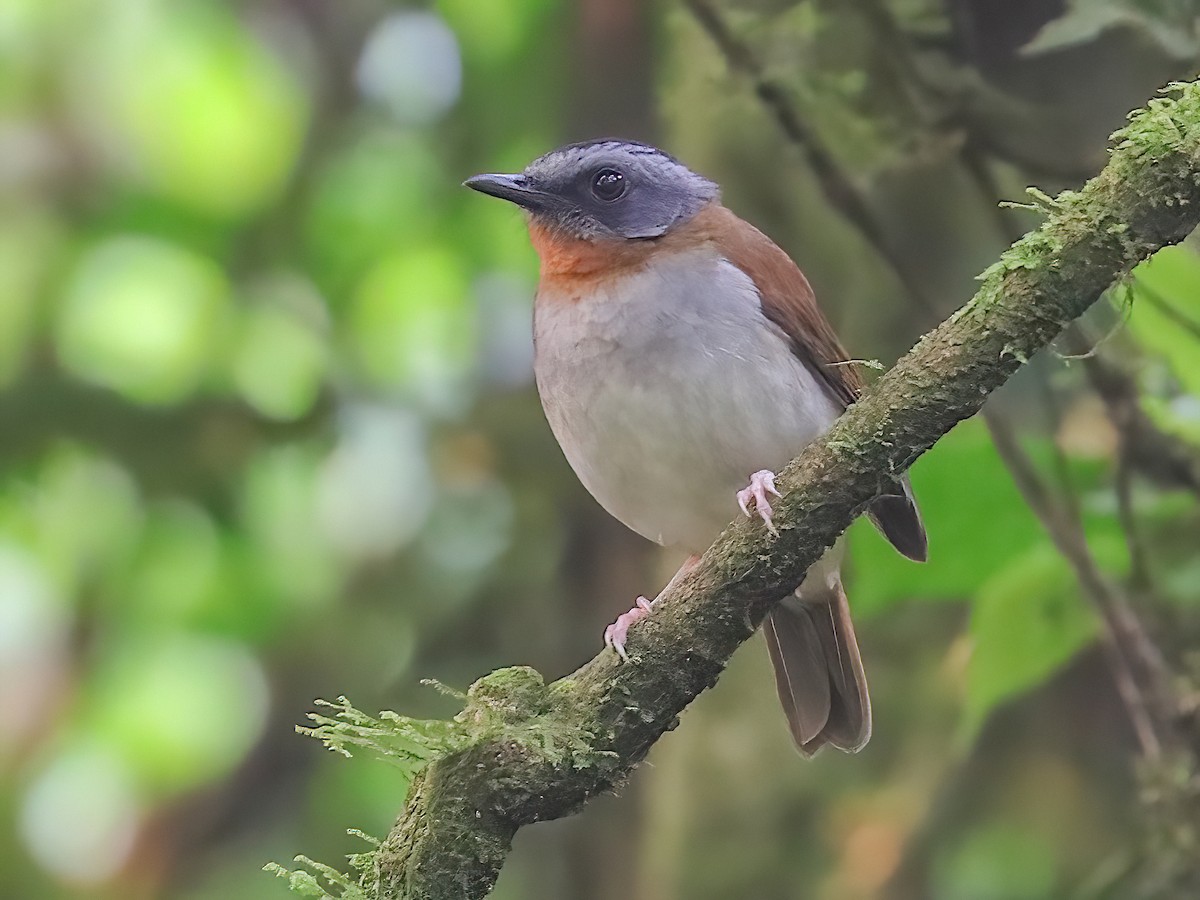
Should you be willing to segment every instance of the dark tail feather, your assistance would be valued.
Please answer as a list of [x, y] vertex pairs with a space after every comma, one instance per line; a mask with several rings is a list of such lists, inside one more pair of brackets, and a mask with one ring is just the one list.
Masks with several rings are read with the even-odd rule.
[[818, 595], [805, 585], [805, 600], [796, 595], [786, 598], [767, 617], [764, 628], [779, 695], [794, 741], [802, 754], [809, 757], [826, 744], [847, 752], [856, 752], [866, 744], [871, 735], [871, 713], [866, 681], [844, 591], [838, 582], [828, 592]]
[[908, 477], [900, 482], [901, 492], [897, 494], [885, 494], [877, 498], [868, 509], [868, 517], [901, 554], [918, 562], [926, 561], [928, 553], [927, 537], [919, 510], [916, 504]]

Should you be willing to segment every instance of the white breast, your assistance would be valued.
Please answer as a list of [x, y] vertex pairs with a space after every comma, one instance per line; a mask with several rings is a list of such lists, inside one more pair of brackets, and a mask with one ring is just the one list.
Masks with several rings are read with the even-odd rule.
[[812, 373], [794, 356], [783, 333], [763, 315], [755, 284], [740, 270], [708, 249], [676, 255], [611, 284], [583, 302], [541, 294], [535, 312], [536, 380], [549, 422], [576, 474], [605, 509], [635, 531], [659, 543], [701, 552], [737, 512], [735, 494], [759, 468], [777, 470], [826, 429], [841, 411]]

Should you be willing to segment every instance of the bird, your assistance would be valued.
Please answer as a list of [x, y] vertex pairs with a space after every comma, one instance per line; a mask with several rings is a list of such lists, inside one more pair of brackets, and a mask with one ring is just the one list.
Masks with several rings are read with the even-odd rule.
[[[689, 556], [654, 602], [642, 597], [605, 630], [605, 643], [627, 664], [629, 629], [646, 616], [736, 515], [756, 516], [774, 534], [772, 498], [780, 497], [774, 474], [830, 426], [864, 389], [861, 373], [840, 342], [796, 262], [770, 238], [722, 204], [719, 186], [656, 147], [630, 140], [600, 139], [562, 146], [534, 160], [518, 174], [476, 174], [463, 185], [521, 207], [540, 266], [533, 316], [535, 381], [547, 420], [575, 474], [604, 509], [641, 536]], [[826, 745], [855, 753], [868, 742], [873, 727], [867, 683], [840, 573], [843, 551], [840, 540], [807, 571], [800, 588], [772, 608], [763, 625], [778, 692], [793, 742], [808, 757]], [[906, 475], [869, 505], [868, 517], [900, 553], [918, 562], [927, 559], [927, 534]]]

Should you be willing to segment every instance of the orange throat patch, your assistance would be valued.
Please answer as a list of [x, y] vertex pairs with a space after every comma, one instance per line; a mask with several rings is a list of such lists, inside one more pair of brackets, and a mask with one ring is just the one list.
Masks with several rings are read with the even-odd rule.
[[529, 223], [530, 239], [540, 258], [540, 283], [543, 292], [578, 300], [599, 282], [629, 274], [647, 265], [655, 255], [678, 252], [713, 242], [732, 216], [717, 202], [702, 210], [687, 223], [658, 238], [640, 239], [603, 238], [591, 239], [578, 238], [547, 227], [531, 219]]
[[529, 227], [531, 242], [540, 259], [540, 275], [542, 285], [558, 288], [582, 287], [587, 283], [609, 278], [645, 264], [656, 249], [655, 241], [627, 241], [619, 239], [582, 239], [560, 233], [531, 220]]

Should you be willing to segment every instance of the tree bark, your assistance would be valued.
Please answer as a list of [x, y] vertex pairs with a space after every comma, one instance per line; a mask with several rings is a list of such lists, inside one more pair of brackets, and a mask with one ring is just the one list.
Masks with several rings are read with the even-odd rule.
[[569, 677], [547, 686], [531, 668], [501, 669], [476, 682], [454, 727], [461, 730], [462, 748], [435, 761], [416, 777], [401, 816], [375, 857], [376, 895], [399, 900], [472, 900], [490, 892], [518, 827], [570, 814], [596, 794], [613, 788], [638, 764], [691, 700], [715, 683], [734, 650], [753, 633], [773, 604], [795, 589], [808, 569], [868, 504], [955, 424], [977, 412], [988, 395], [1137, 264], [1165, 245], [1180, 242], [1200, 221], [1200, 82], [1175, 87], [1170, 98], [1156, 99], [1117, 134], [1109, 165], [1080, 191], [1041, 201], [1046, 223], [1014, 245], [987, 271], [976, 297], [923, 339], [819, 440], [780, 474], [775, 538], [754, 521], [735, 521], [691, 573], [677, 584], [654, 615], [633, 629], [629, 646], [633, 661], [622, 666], [612, 652], [603, 652]]

